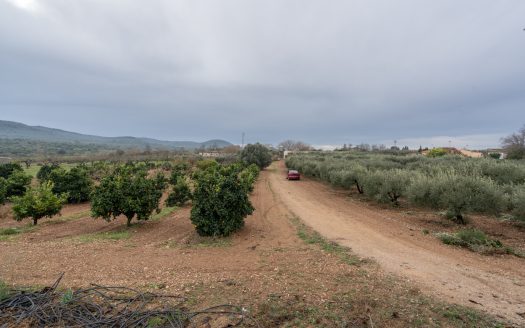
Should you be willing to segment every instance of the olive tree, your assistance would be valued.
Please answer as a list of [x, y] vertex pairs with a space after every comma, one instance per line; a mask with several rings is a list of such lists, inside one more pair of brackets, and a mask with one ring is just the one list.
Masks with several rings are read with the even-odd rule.
[[240, 156], [242, 161], [248, 165], [252, 164], [256, 164], [261, 170], [265, 168], [271, 164], [272, 160], [272, 156], [270, 150], [266, 147], [259, 143], [254, 144], [250, 144], [246, 146], [241, 152]]
[[506, 206], [506, 200], [501, 188], [491, 180], [486, 178], [460, 175], [450, 172], [444, 172], [434, 176], [420, 176], [416, 179], [414, 179], [407, 192], [410, 200], [417, 205], [429, 206], [435, 208], [447, 210], [447, 216], [457, 223], [465, 224], [466, 220], [464, 214], [470, 212], [480, 212], [496, 214], [502, 211]]
[[517, 219], [521, 221], [525, 221], [525, 186], [519, 186], [521, 187], [516, 187], [512, 195], [511, 196], [511, 203], [512, 213], [516, 219]]
[[407, 187], [410, 181], [410, 173], [403, 170], [395, 169], [393, 170], [380, 170], [369, 173], [364, 180], [364, 190], [366, 195], [375, 199], [380, 202], [390, 202], [395, 206], [399, 205], [399, 198], [405, 195]]
[[62, 206], [66, 200], [66, 195], [55, 195], [52, 190], [54, 186], [52, 182], [47, 181], [34, 188], [29, 188], [23, 196], [15, 196], [11, 198], [13, 204], [12, 208], [15, 220], [20, 221], [26, 218], [33, 218], [33, 225], [37, 225], [39, 219], [46, 217], [51, 217], [60, 213]]
[[124, 215], [127, 219], [127, 226], [131, 226], [131, 221], [135, 217], [139, 220], [148, 220], [154, 210], [160, 211], [159, 206], [159, 202], [165, 187], [164, 176], [158, 175], [154, 178], [147, 178], [147, 170], [141, 170], [127, 166], [117, 168], [112, 174], [105, 177], [101, 180], [100, 185], [96, 186], [92, 195], [91, 208], [93, 217], [101, 217], [107, 221], [115, 219], [120, 215]]

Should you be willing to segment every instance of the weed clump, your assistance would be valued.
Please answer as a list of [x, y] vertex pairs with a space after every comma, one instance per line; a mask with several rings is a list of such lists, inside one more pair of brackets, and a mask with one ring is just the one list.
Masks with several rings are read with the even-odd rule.
[[522, 255], [509, 247], [505, 247], [500, 241], [489, 237], [482, 231], [477, 229], [464, 229], [454, 233], [438, 233], [437, 236], [442, 242], [448, 245], [452, 245], [466, 248], [474, 252], [490, 255], [491, 254], [512, 254], [521, 257]]

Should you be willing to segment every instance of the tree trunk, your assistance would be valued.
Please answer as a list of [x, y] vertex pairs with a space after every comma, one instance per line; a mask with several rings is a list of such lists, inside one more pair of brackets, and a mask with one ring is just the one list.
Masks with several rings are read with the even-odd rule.
[[129, 217], [127, 217], [127, 227], [130, 227], [131, 225], [132, 216], [131, 218]]
[[465, 225], [466, 223], [466, 222], [462, 214], [457, 214], [456, 217], [456, 222], [459, 224]]
[[363, 189], [359, 184], [357, 180], [354, 180], [358, 191], [360, 193], [358, 194], [363, 194]]
[[38, 220], [37, 218], [33, 218], [33, 223], [36, 227]]

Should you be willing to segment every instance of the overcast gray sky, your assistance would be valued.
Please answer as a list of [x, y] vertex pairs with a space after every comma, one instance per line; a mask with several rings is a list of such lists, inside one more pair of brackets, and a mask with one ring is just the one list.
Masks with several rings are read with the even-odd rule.
[[501, 136], [520, 129], [525, 120], [525, 0], [333, 0], [329, 1], [287, 0], [185, 0], [148, 1], [118, 0], [0, 0], [0, 119], [106, 136], [131, 135], [173, 140], [201, 140], [221, 138], [240, 144], [241, 132], [246, 132], [247, 140], [273, 144], [290, 137], [318, 145], [369, 142], [390, 144], [395, 140], [412, 145], [421, 143], [441, 145], [451, 140], [454, 145], [476, 147], [497, 145]]

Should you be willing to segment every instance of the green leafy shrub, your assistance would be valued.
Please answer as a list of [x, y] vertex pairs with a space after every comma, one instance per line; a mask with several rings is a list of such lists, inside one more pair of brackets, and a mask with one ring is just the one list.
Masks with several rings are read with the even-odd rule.
[[6, 195], [7, 197], [18, 196], [24, 195], [27, 189], [31, 182], [32, 178], [31, 176], [26, 174], [22, 171], [15, 170], [7, 179], [7, 184]]
[[521, 187], [516, 187], [511, 197], [511, 203], [512, 213], [517, 220], [525, 222], [525, 186], [519, 186]]
[[509, 253], [514, 254], [513, 250], [509, 248], [505, 248], [499, 240], [489, 238], [483, 231], [476, 229], [464, 229], [454, 233], [440, 233], [436, 236], [444, 243], [450, 245], [458, 246], [470, 249], [472, 251], [484, 253]]
[[201, 160], [196, 163], [196, 165], [197, 169], [201, 170], [205, 170], [210, 167], [216, 167], [219, 165], [216, 160], [212, 159], [204, 159], [206, 160]]
[[154, 210], [160, 211], [159, 206], [159, 202], [165, 187], [165, 182], [163, 176], [159, 175], [153, 178], [148, 178], [146, 169], [138, 169], [128, 166], [123, 166], [117, 168], [113, 173], [102, 179], [100, 185], [95, 188], [92, 196], [91, 207], [93, 217], [101, 217], [106, 220], [116, 219], [120, 215], [124, 215], [127, 219], [127, 225], [131, 226], [131, 220], [135, 217], [139, 220], [148, 220]]
[[23, 171], [23, 169], [20, 164], [16, 163], [6, 163], [4, 164], [0, 164], [0, 177], [5, 178], [3, 179], [8, 179], [14, 172], [19, 171], [19, 172]]
[[272, 156], [270, 150], [266, 147], [259, 143], [254, 144], [249, 144], [244, 147], [240, 154], [241, 160], [248, 165], [253, 164], [257, 165], [261, 170], [265, 168], [271, 164], [272, 160]]
[[499, 159], [501, 158], [501, 154], [499, 153], [489, 153], [488, 156], [493, 159]]
[[55, 163], [50, 163], [52, 164], [44, 164], [39, 170], [36, 175], [37, 179], [41, 182], [48, 181], [51, 173], [55, 170], [60, 169], [59, 165]]
[[5, 178], [1, 177], [0, 178], [0, 205], [4, 203], [7, 197], [7, 181]]
[[256, 181], [260, 171], [258, 166], [254, 164], [251, 164], [240, 172], [239, 175], [240, 182], [244, 189], [248, 192], [252, 192], [253, 190], [255, 181]]
[[166, 205], [171, 207], [172, 206], [181, 206], [190, 200], [191, 200], [192, 196], [190, 188], [186, 181], [185, 177], [179, 177], [177, 183], [173, 184], [172, 191], [168, 196], [166, 200]]
[[89, 174], [87, 167], [81, 165], [73, 167], [69, 172], [59, 167], [57, 167], [47, 173], [43, 178], [53, 182], [54, 186], [53, 192], [56, 194], [68, 194], [67, 201], [70, 203], [81, 203], [89, 200], [93, 189], [93, 182]]
[[[178, 182], [180, 177], [184, 177], [185, 176], [189, 173], [190, 169], [190, 167], [189, 163], [185, 162], [180, 162], [173, 165], [169, 182], [173, 185], [176, 185]], [[216, 165], [209, 163], [211, 164], [206, 163], [205, 165], [200, 165], [206, 167], [206, 165]]]
[[66, 200], [66, 195], [55, 195], [52, 190], [54, 185], [49, 181], [43, 183], [36, 188], [29, 188], [23, 196], [15, 196], [11, 198], [13, 205], [12, 209], [13, 211], [15, 220], [20, 221], [26, 218], [33, 218], [33, 225], [37, 225], [39, 219], [46, 217], [51, 217], [60, 213], [62, 206]]
[[198, 174], [194, 175], [195, 179], [195, 189], [193, 195], [193, 206], [191, 212], [191, 220], [200, 236], [227, 236], [241, 228], [244, 224], [244, 218], [248, 215], [252, 213], [254, 209], [249, 200], [247, 190], [243, 185], [239, 177], [239, 171], [237, 165], [232, 165], [225, 167], [210, 167]]

